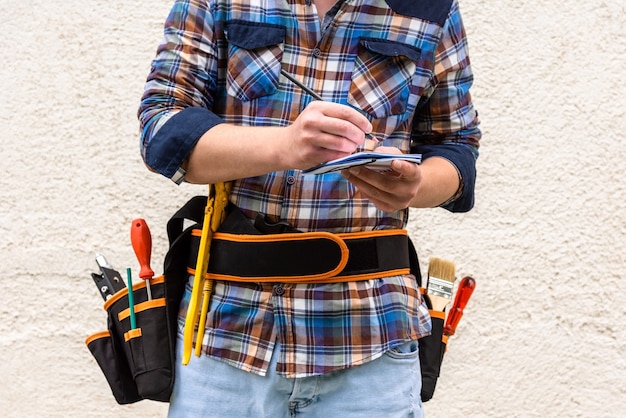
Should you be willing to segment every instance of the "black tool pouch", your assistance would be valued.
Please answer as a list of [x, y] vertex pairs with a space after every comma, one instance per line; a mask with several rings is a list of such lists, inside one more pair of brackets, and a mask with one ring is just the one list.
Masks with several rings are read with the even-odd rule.
[[432, 325], [431, 335], [424, 337], [419, 340], [419, 350], [422, 379], [421, 397], [422, 403], [431, 399], [434, 393], [438, 378], [446, 347], [446, 343], [443, 335], [444, 319], [438, 311], [428, 310], [431, 315]]
[[[191, 243], [191, 230], [201, 228], [207, 196], [197, 196], [188, 201], [168, 222], [167, 229], [169, 244], [169, 249], [164, 261], [164, 275], [150, 280], [152, 299], [148, 301], [145, 283], [141, 282], [133, 285], [135, 306], [136, 328], [130, 330], [130, 316], [127, 289], [120, 290], [104, 304], [108, 320], [108, 330], [94, 334], [87, 338], [86, 343], [105, 376], [116, 400], [120, 404], [129, 404], [145, 399], [168, 402], [173, 388], [176, 358], [177, 318], [180, 303], [188, 277], [187, 268], [187, 260]], [[185, 220], [193, 222], [189, 227], [184, 228]]]
[[148, 301], [145, 283], [141, 282], [134, 285], [136, 328], [131, 330], [127, 288], [120, 290], [110, 299], [106, 301], [104, 306], [108, 316], [108, 330], [92, 335], [87, 339], [86, 344], [98, 363], [108, 382], [117, 402], [121, 404], [133, 403], [143, 399], [150, 399], [160, 401], [168, 401], [171, 393], [171, 385], [173, 381], [173, 372], [171, 360], [172, 354], [170, 347], [166, 311], [165, 286], [163, 276], [151, 280], [152, 299]]
[[[443, 335], [443, 330], [445, 317], [442, 312], [434, 311], [427, 295], [424, 295], [431, 316], [432, 326], [431, 335], [418, 339], [419, 345], [419, 353], [422, 385], [421, 390], [421, 398], [422, 402], [426, 402], [431, 399], [434, 393], [446, 347], [446, 340]], [[411, 263], [411, 272], [416, 277], [418, 285], [421, 289], [422, 285], [421, 274], [416, 251], [411, 241], [409, 239], [409, 252]]]

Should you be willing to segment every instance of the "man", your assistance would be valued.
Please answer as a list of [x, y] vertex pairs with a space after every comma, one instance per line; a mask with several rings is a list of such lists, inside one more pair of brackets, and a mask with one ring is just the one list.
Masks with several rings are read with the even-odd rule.
[[[370, 261], [387, 259], [404, 265], [409, 262], [384, 243], [389, 232], [404, 234], [410, 208], [442, 207], [459, 213], [473, 208], [475, 164], [480, 133], [469, 90], [472, 80], [464, 29], [456, 0], [411, 1], [393, 0], [178, 0], [165, 23], [165, 35], [149, 75], [139, 113], [142, 129], [142, 154], [148, 167], [177, 182], [210, 183], [232, 181], [230, 200], [252, 224], [265, 226], [271, 234], [279, 224], [305, 235], [324, 231], [349, 240], [367, 233], [375, 244], [367, 249], [350, 247], [348, 273], [327, 274], [324, 280], [277, 280], [271, 281], [219, 280], [215, 282], [201, 356], [178, 368], [170, 408], [171, 416], [422, 416], [419, 363], [416, 340], [430, 333], [430, 319], [412, 274], [394, 274]], [[381, 173], [364, 167], [320, 175], [303, 175], [302, 170], [363, 150], [366, 134], [372, 134], [380, 143], [377, 153], [422, 153], [422, 164], [394, 160], [391, 171]], [[323, 98], [317, 101], [280, 72], [286, 72]], [[313, 254], [302, 254], [282, 262], [303, 266]], [[181, 307], [181, 323], [189, 302], [190, 283]], [[253, 252], [241, 262], [255, 259]]]

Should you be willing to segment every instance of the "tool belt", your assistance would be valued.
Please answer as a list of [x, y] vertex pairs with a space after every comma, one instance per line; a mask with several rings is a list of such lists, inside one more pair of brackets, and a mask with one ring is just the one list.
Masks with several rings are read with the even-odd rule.
[[[274, 234], [263, 234], [234, 206], [229, 209], [229, 215], [218, 231], [213, 235], [210, 254], [210, 259], [206, 279], [264, 282], [318, 283], [340, 282], [366, 280], [410, 273], [408, 234], [405, 230], [384, 230], [334, 234], [326, 232], [290, 232]], [[191, 250], [188, 261], [188, 272], [194, 275], [201, 230], [195, 228], [192, 232]]]
[[[164, 275], [150, 280], [153, 300], [147, 300], [145, 283], [134, 284], [137, 329], [129, 329], [129, 302], [126, 288], [120, 291], [104, 304], [108, 315], [107, 330], [98, 332], [88, 337], [86, 343], [102, 370], [118, 403], [126, 404], [146, 399], [168, 402], [175, 377], [179, 306], [196, 259], [198, 250], [198, 231], [202, 224], [204, 209], [207, 204], [207, 196], [195, 196], [174, 214], [167, 224], [167, 232], [170, 246], [164, 261]], [[246, 281], [266, 281], [315, 283], [362, 280], [411, 273], [416, 277], [417, 285], [421, 287], [421, 275], [415, 248], [404, 230], [388, 230], [341, 234], [292, 232], [264, 234], [235, 207], [231, 205], [228, 216], [214, 235], [207, 278]], [[431, 311], [433, 327], [432, 334], [419, 340], [422, 381], [422, 402], [428, 401], [433, 395], [445, 349], [445, 341], [442, 337], [443, 319], [436, 317], [436, 312]], [[185, 227], [185, 221], [193, 221], [193, 225]]]

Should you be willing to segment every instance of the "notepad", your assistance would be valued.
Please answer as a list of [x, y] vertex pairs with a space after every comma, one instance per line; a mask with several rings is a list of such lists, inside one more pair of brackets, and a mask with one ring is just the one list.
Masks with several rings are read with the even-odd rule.
[[323, 174], [331, 172], [338, 171], [357, 166], [365, 166], [369, 169], [381, 172], [389, 171], [392, 161], [397, 160], [409, 161], [417, 164], [421, 164], [421, 154], [392, 154], [373, 152], [359, 152], [345, 157], [330, 161], [326, 163], [304, 170], [302, 174]]

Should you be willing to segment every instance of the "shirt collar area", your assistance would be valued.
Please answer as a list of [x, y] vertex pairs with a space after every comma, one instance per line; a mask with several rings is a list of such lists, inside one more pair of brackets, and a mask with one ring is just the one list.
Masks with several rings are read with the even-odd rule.
[[[333, 6], [326, 13], [322, 22], [322, 27], [325, 28], [330, 24], [336, 15], [339, 10], [345, 2], [349, 1], [351, 0], [337, 0]], [[314, 2], [314, 0], [305, 0], [309, 6], [311, 2]]]

